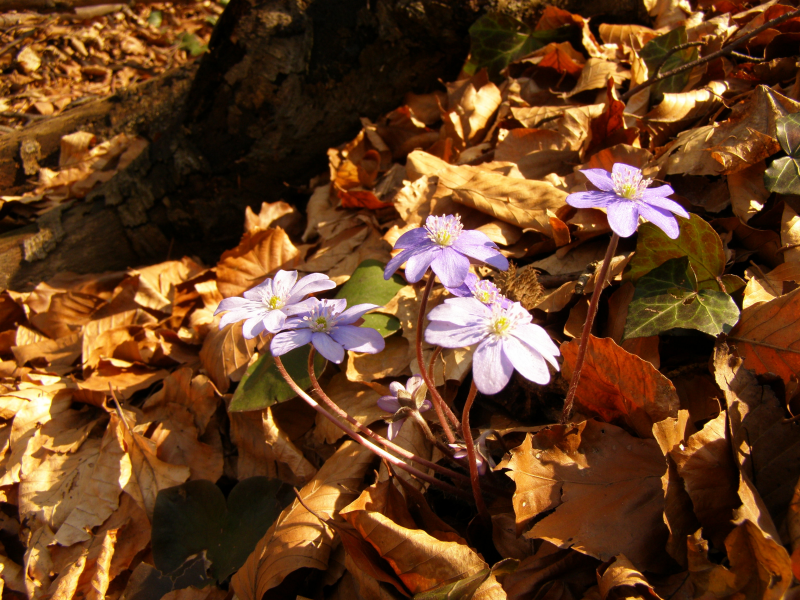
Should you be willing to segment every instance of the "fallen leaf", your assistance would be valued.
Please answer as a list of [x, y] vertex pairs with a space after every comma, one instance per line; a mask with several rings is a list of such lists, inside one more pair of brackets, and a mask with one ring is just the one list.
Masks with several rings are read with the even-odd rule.
[[[387, 415], [384, 411], [378, 407], [376, 402], [380, 395], [373, 389], [362, 384], [349, 381], [344, 373], [334, 375], [324, 389], [329, 398], [340, 408], [363, 425], [367, 426]], [[314, 437], [319, 440], [332, 445], [347, 434], [344, 431], [320, 415], [317, 415]]]
[[[513, 501], [519, 530], [524, 530], [539, 514], [556, 509], [536, 523], [526, 536], [546, 540], [562, 548], [571, 548], [602, 560], [624, 553], [641, 570], [659, 564], [668, 533], [663, 521], [664, 500], [660, 478], [666, 470], [666, 464], [655, 440], [638, 440], [616, 426], [590, 420], [576, 425], [552, 426], [526, 438], [522, 445], [512, 450], [511, 458], [498, 465], [509, 469], [508, 475], [517, 483]], [[585, 474], [576, 482], [574, 474], [579, 471]]]
[[796, 211], [786, 202], [781, 218], [780, 237], [782, 246], [787, 248], [784, 253], [784, 257], [787, 262], [800, 262], [800, 217]]
[[[292, 505], [285, 509], [263, 537], [240, 570], [234, 575], [231, 583], [236, 594], [242, 600], [260, 600], [266, 592], [280, 584], [291, 572], [304, 567], [325, 570], [334, 540], [332, 533], [320, 523], [317, 517], [310, 512], [296, 499]], [[306, 506], [322, 517], [333, 518], [348, 504], [357, 497], [361, 482], [374, 457], [372, 453], [354, 442], [347, 441], [326, 461], [314, 479], [301, 489], [299, 494]]]
[[[647, 580], [624, 555], [620, 554], [607, 564], [602, 565], [598, 570], [598, 585], [603, 599], [624, 597], [629, 598], [633, 597], [651, 600], [660, 600], [659, 596]], [[619, 588], [634, 588], [628, 590]]]
[[731, 196], [731, 203], [734, 214], [746, 222], [763, 208], [770, 194], [764, 186], [764, 172], [766, 168], [764, 161], [760, 161], [743, 169], [728, 175], [727, 180]]
[[745, 271], [745, 275], [750, 277], [744, 291], [743, 308], [747, 308], [756, 304], [772, 300], [782, 295], [787, 283], [800, 283], [800, 262], [786, 262], [779, 265], [774, 269], [765, 274], [756, 266]]
[[240, 380], [244, 373], [258, 341], [257, 338], [246, 340], [242, 333], [242, 325], [238, 323], [233, 323], [219, 329], [218, 324], [221, 317], [217, 316], [214, 320], [214, 326], [204, 341], [200, 354], [200, 360], [213, 383], [221, 393], [227, 392], [231, 382]]
[[573, 96], [584, 91], [600, 88], [605, 88], [609, 81], [613, 78], [615, 86], [621, 86], [624, 80], [629, 79], [631, 75], [630, 71], [617, 62], [609, 61], [599, 58], [591, 57], [586, 62], [575, 86], [566, 96]]
[[[610, 338], [600, 339], [590, 335], [586, 353], [586, 357], [579, 386], [575, 396], [575, 402], [590, 412], [599, 415], [603, 421], [624, 424], [641, 438], [651, 438], [654, 424], [668, 417], [676, 417], [680, 406], [675, 387], [648, 362], [622, 349]], [[561, 353], [564, 358], [563, 375], [567, 380], [572, 376], [578, 349], [578, 339], [561, 345]]]

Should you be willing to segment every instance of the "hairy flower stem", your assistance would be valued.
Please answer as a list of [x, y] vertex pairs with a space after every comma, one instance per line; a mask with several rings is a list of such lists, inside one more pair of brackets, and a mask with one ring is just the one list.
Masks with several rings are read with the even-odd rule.
[[442, 348], [441, 346], [437, 346], [432, 352], [431, 357], [429, 361], [428, 366], [429, 377], [433, 380], [435, 380], [434, 370], [434, 366], [437, 358], [441, 354]]
[[319, 404], [301, 388], [297, 384], [285, 369], [280, 357], [274, 356], [275, 364], [284, 379], [297, 394], [318, 413], [338, 427], [354, 440], [394, 466], [406, 471], [421, 480], [436, 486], [448, 493], [462, 497], [470, 498], [463, 490], [442, 481], [409, 465], [402, 460], [364, 438], [345, 424], [339, 421]]
[[561, 422], [566, 423], [571, 416], [575, 395], [578, 387], [587, 349], [588, 342], [599, 303], [600, 297], [606, 281], [612, 260], [620, 238], [618, 234], [613, 233], [600, 270], [595, 281], [595, 286], [591, 297], [585, 322], [583, 328], [575, 365], [565, 401]]
[[[314, 391], [326, 406], [336, 415], [357, 428], [361, 433], [405, 459], [416, 462], [422, 466], [433, 470], [456, 481], [467, 482], [468, 478], [459, 473], [427, 460], [412, 453], [371, 430], [339, 407], [322, 389], [315, 375], [313, 365], [315, 350], [311, 347], [308, 362], [308, 370]], [[343, 430], [348, 431], [337, 421], [332, 421]], [[433, 437], [429, 429], [428, 433]]]
[[462, 430], [468, 457], [470, 477], [473, 493], [478, 512], [487, 530], [491, 532], [492, 526], [492, 521], [484, 500], [481, 488], [480, 477], [478, 470], [476, 451], [469, 422], [469, 413], [476, 397], [478, 390], [473, 380], [463, 411], [462, 418]]
[[[436, 389], [435, 383], [425, 366], [425, 362], [423, 357], [422, 344], [423, 330], [427, 304], [429, 296], [434, 284], [435, 278], [434, 274], [429, 274], [427, 282], [422, 295], [417, 323], [416, 340], [416, 350], [417, 360], [422, 377], [431, 394], [434, 407], [441, 426], [449, 443], [453, 444], [457, 441], [447, 421], [448, 417], [457, 429], [460, 425], [457, 418], [448, 407], [441, 396]], [[447, 418], [444, 416], [447, 411]]]

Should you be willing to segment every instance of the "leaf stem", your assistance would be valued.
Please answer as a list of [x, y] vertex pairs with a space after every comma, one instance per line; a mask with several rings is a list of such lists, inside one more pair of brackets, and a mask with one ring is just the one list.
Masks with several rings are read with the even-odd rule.
[[574, 369], [565, 401], [561, 422], [566, 423], [571, 416], [575, 395], [578, 387], [587, 349], [589, 339], [598, 307], [601, 294], [606, 281], [612, 260], [620, 238], [618, 234], [613, 233], [599, 272], [595, 281], [595, 285], [589, 305], [585, 322], [583, 328]]
[[632, 88], [620, 97], [620, 100], [626, 101], [640, 91], [650, 86], [659, 81], [702, 65], [722, 56], [730, 54], [738, 47], [748, 40], [769, 28], [800, 15], [800, 8], [799, 8], [766, 22], [761, 26], [744, 35], [723, 47], [719, 50], [690, 62], [650, 78], [644, 82]]
[[301, 388], [297, 384], [285, 369], [280, 357], [274, 356], [274, 363], [284, 379], [299, 396], [317, 412], [341, 429], [354, 440], [394, 466], [406, 471], [419, 479], [434, 485], [451, 494], [461, 497], [470, 497], [463, 490], [439, 480], [432, 476], [417, 469], [361, 436], [345, 424], [339, 421], [319, 404]]
[[[353, 425], [363, 434], [389, 450], [394, 452], [404, 459], [413, 461], [423, 466], [453, 479], [466, 483], [468, 479], [464, 475], [427, 460], [412, 453], [371, 430], [338, 406], [323, 390], [316, 377], [313, 364], [315, 351], [312, 345], [309, 353], [308, 364], [308, 370], [314, 391], [322, 401], [335, 415]], [[332, 421], [344, 431], [348, 430], [338, 422]]]
[[[431, 378], [425, 365], [422, 349], [422, 333], [427, 304], [429, 296], [434, 284], [435, 276], [430, 272], [425, 286], [421, 300], [417, 323], [416, 340], [416, 350], [417, 360], [422, 377], [430, 392], [435, 410], [441, 426], [449, 443], [453, 444], [457, 441], [446, 419], [449, 418], [457, 429], [460, 425], [457, 418], [446, 404], [436, 388], [434, 380]], [[444, 416], [446, 411], [447, 417]]]
[[473, 380], [463, 411], [462, 418], [462, 431], [465, 442], [468, 458], [470, 477], [473, 493], [478, 512], [488, 532], [492, 530], [492, 523], [491, 516], [486, 506], [482, 493], [480, 481], [480, 475], [478, 471], [476, 451], [469, 422], [469, 413], [476, 397], [478, 390]]

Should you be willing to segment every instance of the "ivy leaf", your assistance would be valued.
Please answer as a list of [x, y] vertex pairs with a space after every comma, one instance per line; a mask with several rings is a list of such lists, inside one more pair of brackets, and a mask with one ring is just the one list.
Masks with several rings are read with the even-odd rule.
[[152, 523], [152, 548], [154, 564], [162, 573], [171, 573], [180, 567], [188, 557], [204, 551], [211, 562], [210, 574], [218, 581], [223, 581], [241, 566], [282, 510], [294, 497], [282, 481], [261, 477], [252, 477], [239, 482], [231, 491], [227, 499], [214, 483], [204, 480], [189, 481], [181, 485], [161, 490], [157, 496]]
[[[386, 305], [405, 284], [402, 278], [396, 274], [388, 280], [384, 279], [385, 264], [375, 259], [368, 259], [361, 262], [350, 278], [337, 294], [335, 298], [345, 298], [349, 306], [364, 303]], [[383, 337], [387, 337], [400, 329], [400, 321], [394, 316], [377, 313], [372, 313], [364, 316], [363, 326], [373, 328], [379, 331]]]
[[[661, 67], [662, 73], [670, 70], [697, 59], [698, 55], [697, 49], [692, 47], [669, 53], [674, 47], [687, 42], [687, 36], [685, 27], [681, 26], [665, 34], [656, 37], [649, 41], [638, 53], [648, 67], [648, 77], [654, 77]], [[682, 91], [688, 82], [691, 69], [655, 83], [651, 89], [651, 96], [654, 100], [654, 104], [659, 103], [663, 97], [664, 93], [677, 93]]]
[[729, 332], [739, 319], [739, 309], [728, 294], [710, 289], [700, 289], [689, 257], [672, 258], [637, 281], [633, 300], [629, 306], [624, 335], [624, 339], [656, 335], [674, 328], [685, 328], [696, 329], [714, 336]]
[[565, 26], [552, 30], [534, 31], [520, 21], [510, 16], [497, 13], [487, 13], [476, 21], [469, 29], [471, 39], [470, 58], [463, 70], [471, 74], [482, 68], [486, 68], [491, 78], [496, 79], [501, 71], [512, 62], [552, 42], [565, 41], [571, 32], [572, 26]]
[[661, 229], [650, 223], [640, 225], [636, 251], [625, 272], [624, 278], [635, 283], [640, 278], [671, 259], [687, 256], [701, 287], [721, 291], [719, 280], [723, 275], [726, 259], [722, 242], [719, 236], [709, 224], [699, 216], [692, 214], [688, 220], [677, 216], [680, 227], [680, 236], [674, 240], [668, 237]]
[[800, 195], [800, 113], [795, 113], [776, 119], [777, 137], [782, 149], [788, 156], [779, 158], [771, 162], [764, 174], [765, 187], [771, 192]]
[[[261, 356], [249, 367], [235, 391], [228, 409], [232, 412], [259, 410], [292, 398], [297, 395], [285, 381], [279, 372], [269, 351], [265, 349]], [[289, 352], [281, 357], [284, 366], [289, 374], [302, 389], [307, 390], [311, 385], [307, 364], [310, 349], [310, 345], [306, 345]], [[326, 360], [317, 352], [314, 361], [315, 374], [319, 376], [325, 368]]]

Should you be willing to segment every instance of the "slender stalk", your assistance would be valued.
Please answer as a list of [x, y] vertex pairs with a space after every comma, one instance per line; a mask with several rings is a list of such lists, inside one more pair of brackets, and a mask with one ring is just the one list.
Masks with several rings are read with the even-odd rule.
[[767, 22], [743, 36], [724, 46], [719, 50], [673, 69], [650, 78], [644, 82], [634, 87], [620, 97], [623, 103], [640, 91], [659, 81], [688, 70], [695, 68], [722, 56], [733, 53], [734, 50], [748, 40], [769, 28], [795, 17], [800, 16], [800, 8], [784, 14]]
[[[318, 381], [314, 372], [313, 362], [315, 351], [313, 346], [309, 352], [308, 365], [308, 370], [313, 389], [321, 400], [335, 415], [353, 425], [364, 435], [397, 454], [404, 459], [413, 461], [423, 466], [453, 479], [466, 483], [468, 478], [457, 472], [427, 460], [412, 453], [371, 430], [339, 407], [324, 391]], [[337, 421], [333, 422], [346, 431]]]
[[[431, 394], [432, 401], [441, 426], [449, 443], [454, 444], [456, 439], [447, 421], [448, 417], [457, 428], [459, 426], [458, 420], [446, 404], [436, 388], [435, 383], [429, 374], [426, 368], [422, 350], [422, 334], [428, 299], [434, 283], [434, 275], [431, 273], [428, 278], [421, 300], [417, 323], [416, 340], [416, 355], [421, 375]], [[450, 413], [445, 417], [445, 411]]]
[[434, 367], [436, 360], [441, 353], [442, 349], [439, 345], [433, 349], [428, 365], [427, 369], [428, 367], [429, 376], [431, 380], [435, 381]]
[[581, 337], [576, 362], [566, 398], [562, 416], [562, 423], [566, 423], [572, 412], [575, 395], [578, 387], [587, 349], [588, 342], [599, 303], [600, 296], [606, 281], [612, 260], [619, 241], [619, 236], [613, 232], [600, 271], [596, 279]]
[[480, 481], [480, 475], [478, 472], [476, 451], [469, 422], [469, 413], [474, 402], [477, 392], [477, 388], [473, 380], [463, 411], [462, 418], [462, 431], [467, 451], [469, 466], [470, 478], [474, 497], [479, 514], [487, 530], [491, 531], [492, 524], [491, 517], [486, 506], [482, 493]]
[[396, 467], [406, 471], [419, 479], [436, 486], [451, 494], [463, 497], [469, 497], [463, 490], [459, 489], [417, 469], [361, 436], [345, 424], [339, 421], [319, 404], [301, 388], [297, 384], [287, 372], [280, 358], [275, 355], [274, 360], [276, 366], [284, 379], [299, 396], [316, 411], [342, 430], [355, 441], [367, 448]]

